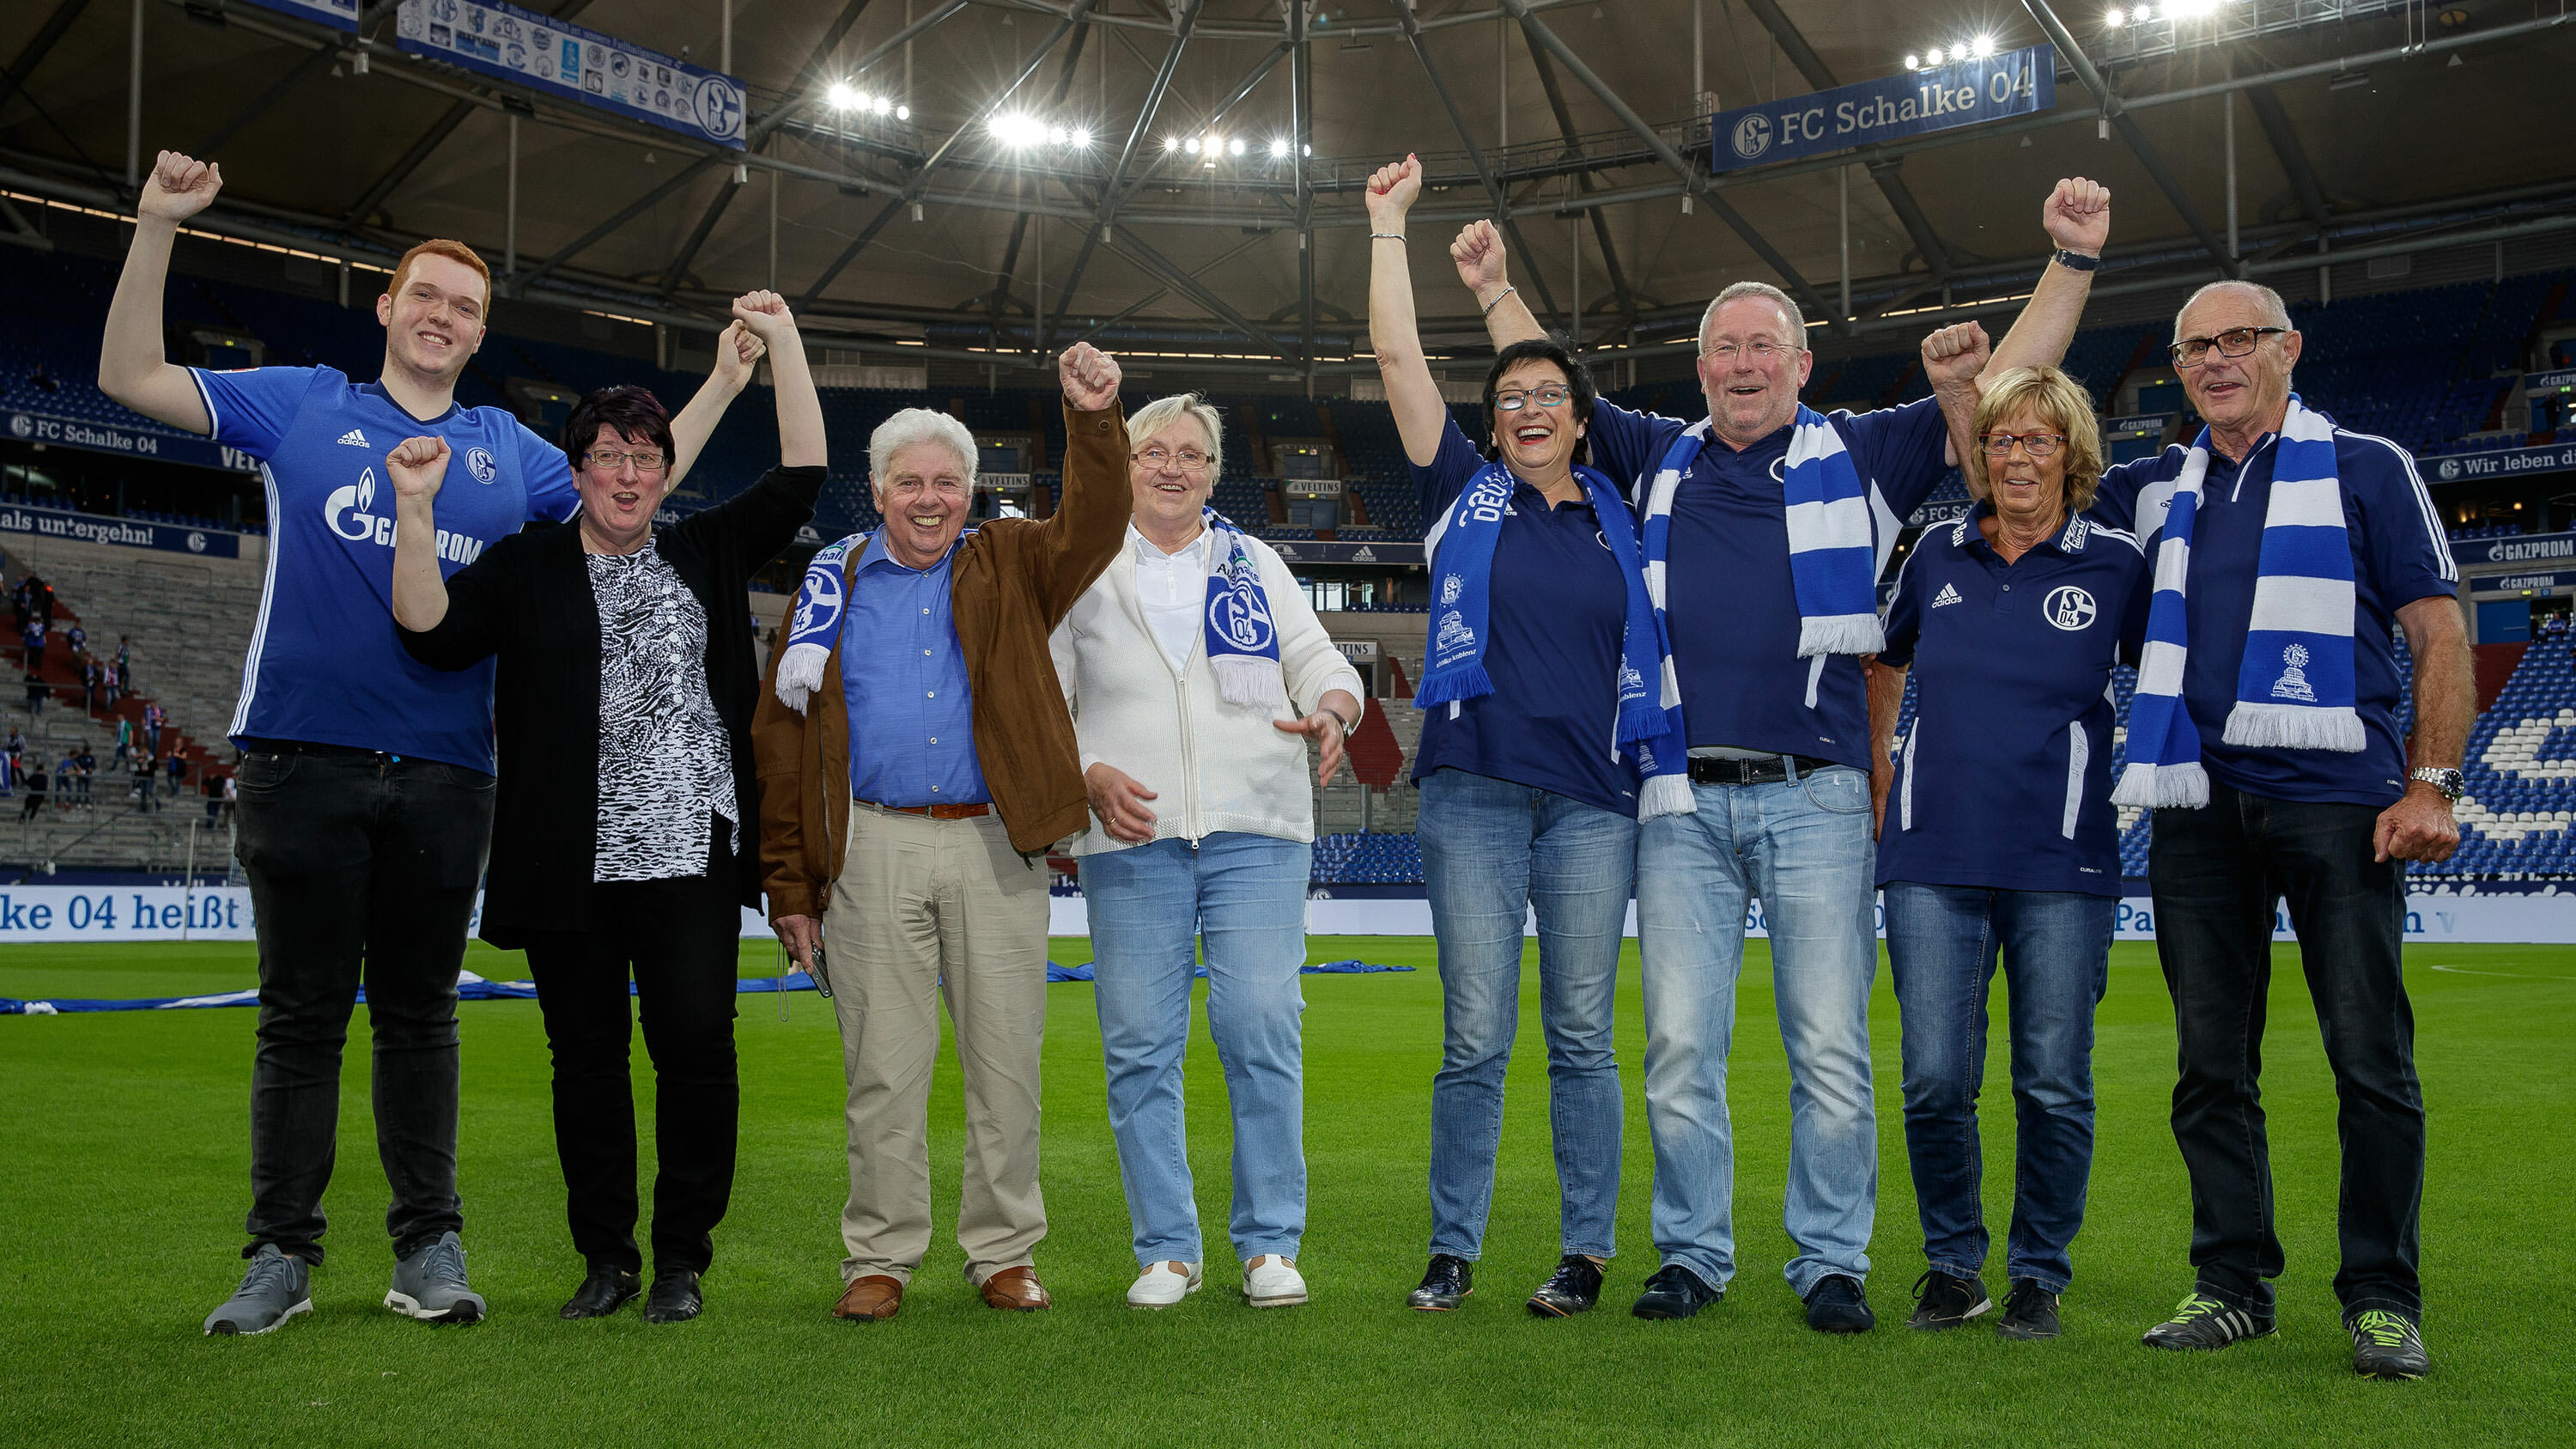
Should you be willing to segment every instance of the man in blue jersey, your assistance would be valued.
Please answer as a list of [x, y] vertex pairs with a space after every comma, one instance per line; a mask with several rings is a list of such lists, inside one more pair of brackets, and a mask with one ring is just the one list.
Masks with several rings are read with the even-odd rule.
[[[217, 167], [163, 151], [138, 200], [136, 234], [109, 313], [98, 380], [106, 394], [140, 413], [259, 457], [270, 525], [263, 596], [229, 733], [240, 751], [238, 848], [253, 896], [260, 953], [261, 1007], [252, 1095], [250, 1265], [233, 1297], [205, 1321], [207, 1334], [265, 1333], [310, 1307], [309, 1269], [323, 1261], [321, 1200], [334, 1163], [341, 1051], [362, 977], [370, 1010], [377, 1147], [394, 1195], [387, 1219], [397, 1262], [386, 1306], [430, 1322], [475, 1322], [485, 1309], [466, 1279], [455, 1171], [458, 1089], [456, 982], [489, 834], [494, 795], [490, 667], [449, 673], [418, 665], [399, 644], [389, 605], [395, 505], [383, 458], [403, 438], [430, 433], [448, 441], [470, 486], [446, 489], [436, 506], [441, 566], [450, 573], [533, 519], [565, 520], [578, 504], [567, 458], [499, 408], [457, 406], [454, 386], [483, 339], [491, 289], [485, 264], [461, 242], [429, 241], [404, 254], [375, 308], [387, 337], [379, 380], [362, 385], [330, 367], [205, 371], [169, 364], [162, 353], [162, 293], [176, 229], [221, 190]], [[748, 372], [723, 364], [673, 428], [681, 473]]]
[[[2204, 428], [2195, 441], [2108, 471], [2095, 513], [2136, 533], [2159, 565], [2119, 800], [2156, 806], [2149, 860], [2160, 960], [2175, 1004], [2180, 1070], [2170, 1120], [2191, 1178], [2193, 1292], [2143, 1340], [2158, 1349], [2214, 1349], [2275, 1329], [2273, 1281], [2283, 1269], [2259, 1080], [2275, 906], [2285, 900], [2337, 1087], [2341, 1168], [2337, 1294], [2360, 1374], [2417, 1378], [2430, 1368], [2420, 1334], [2419, 1219], [2427, 1139], [2401, 964], [2405, 861], [2444, 861], [2457, 847], [2462, 754], [2476, 711], [2474, 674], [2447, 537], [2409, 454], [2389, 441], [2336, 428], [2291, 391], [2303, 344], [2277, 292], [2247, 281], [2205, 286], [2177, 314], [2170, 355]], [[2403, 628], [2413, 667], [2414, 734], [2401, 740], [2395, 719], [2404, 689], [2391, 626]]]
[[[1743, 281], [1723, 289], [1701, 320], [1697, 370], [1710, 414], [1697, 424], [1596, 403], [1589, 432], [1595, 464], [1621, 483], [1647, 516], [1649, 589], [1665, 586], [1671, 650], [1690, 748], [1691, 811], [1640, 821], [1637, 896], [1647, 1034], [1646, 1091], [1657, 1164], [1651, 1221], [1662, 1262], [1631, 1311], [1644, 1318], [1686, 1318], [1720, 1297], [1736, 1266], [1731, 1213], [1733, 1150], [1724, 1081], [1748, 904], [1759, 897], [1769, 932], [1779, 1021], [1791, 1071], [1791, 1151], [1784, 1223], [1798, 1250], [1784, 1271], [1817, 1331], [1859, 1333], [1875, 1324], [1863, 1291], [1876, 1200], [1877, 1146], [1866, 1012], [1877, 959], [1864, 658], [1878, 646], [1871, 584], [1909, 516], [1944, 474], [1945, 424], [1934, 398], [1857, 415], [1803, 411], [1798, 398], [1814, 363], [1799, 305], [1776, 287]], [[2109, 227], [2108, 190], [2078, 177], [2059, 182], [2043, 207], [2043, 226], [2058, 249], [1990, 367], [2056, 363], [2071, 338]], [[1452, 251], [1499, 348], [1543, 333], [1509, 286], [1492, 224], [1468, 226]], [[1793, 465], [1833, 474], [1826, 501], [1789, 507]], [[1974, 354], [1956, 352], [1932, 377], [1937, 392], [1964, 393], [1975, 384]], [[1669, 521], [1665, 559], [1653, 558], [1658, 500]], [[1821, 576], [1851, 609], [1822, 609]]]

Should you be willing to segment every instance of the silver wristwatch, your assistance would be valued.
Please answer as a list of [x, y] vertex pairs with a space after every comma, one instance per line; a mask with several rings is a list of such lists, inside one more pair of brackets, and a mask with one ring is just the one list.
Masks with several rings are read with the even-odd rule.
[[2465, 794], [2465, 781], [2462, 772], [2455, 768], [2427, 767], [2414, 768], [2409, 775], [2410, 780], [2431, 784], [2447, 801], [2455, 803]]

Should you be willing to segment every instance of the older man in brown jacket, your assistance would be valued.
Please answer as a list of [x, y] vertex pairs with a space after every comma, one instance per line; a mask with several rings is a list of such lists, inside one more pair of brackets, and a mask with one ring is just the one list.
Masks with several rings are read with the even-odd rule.
[[926, 1102], [939, 1042], [938, 997], [944, 992], [957, 1031], [968, 1129], [958, 1230], [966, 1275], [992, 1307], [1027, 1310], [1049, 1306], [1030, 1255], [1047, 1228], [1038, 1178], [1048, 845], [1083, 828], [1087, 807], [1073, 732], [1049, 652], [1047, 637], [1122, 546], [1131, 501], [1117, 363], [1084, 343], [1060, 357], [1068, 439], [1062, 505], [1048, 520], [994, 519], [962, 539], [976, 468], [973, 436], [947, 416], [915, 408], [890, 417], [871, 440], [872, 484], [885, 525], [817, 555], [752, 726], [760, 780], [764, 882], [776, 927], [794, 958], [831, 991], [844, 1047], [851, 1188], [842, 1222], [845, 1288], [834, 1314], [862, 1322], [893, 1317], [931, 1238]]

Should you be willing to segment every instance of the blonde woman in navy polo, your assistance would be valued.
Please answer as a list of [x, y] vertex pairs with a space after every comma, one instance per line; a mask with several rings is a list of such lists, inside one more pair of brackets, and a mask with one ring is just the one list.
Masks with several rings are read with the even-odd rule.
[[[2018, 1179], [2004, 1269], [2010, 1288], [1996, 1331], [2011, 1339], [2055, 1338], [2071, 1267], [2068, 1248], [2082, 1220], [2094, 1137], [2091, 1047], [2120, 886], [2116, 812], [2111, 802], [2112, 667], [2141, 643], [2153, 580], [2136, 537], [2087, 517], [2103, 463], [2090, 396], [2062, 370], [2014, 368], [1987, 377], [1971, 423], [1953, 440], [1976, 501], [1965, 518], [1925, 530], [1901, 568], [1869, 694], [1880, 813], [1877, 854], [1892, 974], [1901, 1010], [1904, 1122], [1928, 1266], [1916, 1284], [1915, 1329], [1953, 1329], [1993, 1308], [1980, 1277], [1990, 1246], [1982, 1215], [1977, 1093], [1984, 1076], [1988, 993], [1999, 955], [2009, 986]], [[1913, 727], [1894, 738], [1908, 669], [1917, 677]]]

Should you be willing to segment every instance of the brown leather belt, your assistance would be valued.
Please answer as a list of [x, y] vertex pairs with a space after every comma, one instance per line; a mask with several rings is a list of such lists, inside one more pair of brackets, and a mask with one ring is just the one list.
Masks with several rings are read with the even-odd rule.
[[983, 817], [991, 812], [990, 804], [936, 804], [920, 806], [895, 806], [860, 800], [859, 803], [882, 812], [920, 816], [938, 820], [959, 820]]

